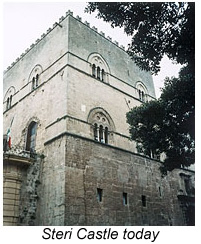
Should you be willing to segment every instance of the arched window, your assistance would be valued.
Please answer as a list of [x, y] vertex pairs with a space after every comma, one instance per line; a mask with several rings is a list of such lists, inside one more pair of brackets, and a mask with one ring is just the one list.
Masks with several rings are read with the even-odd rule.
[[38, 64], [32, 69], [32, 70], [30, 74], [28, 79], [28, 83], [32, 84], [31, 85], [31, 91], [35, 90], [40, 84], [41, 82], [41, 75], [43, 71], [42, 66]]
[[115, 130], [115, 126], [113, 121], [111, 117], [108, 113], [107, 111], [106, 111], [102, 108], [98, 107], [93, 109], [89, 112], [88, 118], [87, 120], [90, 125], [91, 123], [91, 132], [93, 136], [94, 140], [101, 142], [106, 144], [113, 143], [113, 133]]
[[93, 53], [89, 55], [88, 60], [89, 68], [89, 72], [91, 75], [97, 79], [101, 80], [99, 81], [109, 82], [109, 78], [110, 70], [108, 65], [106, 61], [100, 54], [96, 53]]
[[94, 140], [107, 144], [111, 144], [114, 142], [113, 133], [115, 130], [115, 126], [113, 121], [111, 117], [105, 109], [98, 107], [97, 108], [93, 108], [89, 113], [88, 118], [87, 120], [90, 125], [91, 123], [91, 135], [93, 136]]
[[26, 150], [32, 152], [35, 150], [35, 145], [36, 135], [37, 123], [33, 121], [32, 121], [28, 127], [27, 135], [26, 146]]
[[6, 110], [10, 109], [12, 105], [13, 99], [13, 95], [14, 97], [16, 90], [15, 92], [15, 87], [11, 86], [7, 91], [4, 97], [5, 109]]
[[147, 90], [143, 83], [142, 82], [138, 82], [136, 86], [136, 87], [138, 91], [138, 96], [139, 100], [144, 101], [142, 102], [146, 102], [146, 98]]

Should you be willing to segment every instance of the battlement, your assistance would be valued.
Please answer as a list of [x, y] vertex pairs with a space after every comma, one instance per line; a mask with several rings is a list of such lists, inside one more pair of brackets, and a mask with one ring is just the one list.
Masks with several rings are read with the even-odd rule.
[[9, 65], [5, 71], [4, 69], [4, 73], [8, 71], [10, 69], [21, 59], [33, 48], [44, 38], [55, 28], [58, 26], [62, 28], [62, 24], [61, 26], [62, 21], [66, 19], [69, 16], [71, 16], [79, 21], [90, 28], [92, 30], [96, 32], [120, 48], [125, 51], [125, 47], [122, 45], [119, 46], [119, 43], [116, 41], [114, 39], [114, 42], [110, 36], [105, 37], [105, 33], [101, 31], [99, 33], [98, 28], [94, 27], [96, 26], [90, 27], [90, 23], [86, 21], [83, 22], [81, 17], [77, 15], [76, 17], [73, 16], [73, 12], [69, 10], [66, 13], [65, 17], [63, 16], [62, 15], [59, 19], [59, 22], [55, 22], [52, 27], [53, 28], [48, 28], [48, 30], [44, 33], [42, 34], [40, 38], [38, 38], [35, 42], [31, 44], [29, 48], [28, 48], [18, 57], [17, 58], [14, 62], [12, 62], [10, 66]]

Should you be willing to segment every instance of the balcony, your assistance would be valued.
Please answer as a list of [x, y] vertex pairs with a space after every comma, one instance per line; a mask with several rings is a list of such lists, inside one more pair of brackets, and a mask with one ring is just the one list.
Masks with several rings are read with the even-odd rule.
[[3, 158], [4, 162], [11, 162], [23, 164], [28, 166], [29, 165], [36, 159], [36, 155], [38, 155], [33, 151], [28, 151], [24, 150], [24, 148], [17, 146], [12, 146], [12, 148], [8, 150], [4, 150], [3, 154]]

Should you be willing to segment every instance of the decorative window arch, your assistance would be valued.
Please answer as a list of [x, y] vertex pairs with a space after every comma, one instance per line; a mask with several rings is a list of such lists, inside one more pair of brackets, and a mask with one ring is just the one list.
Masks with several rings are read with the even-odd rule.
[[136, 86], [138, 93], [138, 97], [141, 101], [146, 102], [147, 98], [146, 98], [148, 93], [147, 90], [147, 89], [143, 83], [139, 81], [138, 81], [136, 85]]
[[88, 117], [88, 121], [91, 125], [93, 136], [94, 140], [107, 144], [112, 142], [113, 140], [113, 133], [115, 130], [115, 126], [113, 121], [110, 115], [104, 109], [99, 107], [100, 108], [95, 108], [90, 111]]
[[16, 92], [15, 87], [13, 86], [11, 86], [7, 91], [4, 97], [5, 110], [7, 110], [11, 108], [12, 106], [13, 97]]
[[35, 66], [32, 70], [29, 76], [28, 82], [31, 83], [31, 90], [35, 90], [40, 84], [41, 80], [40, 81], [40, 76], [43, 71], [42, 66], [38, 64], [38, 65]]
[[88, 56], [89, 69], [89, 73], [94, 77], [104, 82], [109, 82], [109, 76], [110, 72], [109, 67], [107, 63], [101, 55], [97, 53], [93, 53]]

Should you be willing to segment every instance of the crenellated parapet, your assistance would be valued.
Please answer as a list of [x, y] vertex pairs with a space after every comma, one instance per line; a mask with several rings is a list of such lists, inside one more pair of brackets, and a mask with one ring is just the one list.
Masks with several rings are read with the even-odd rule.
[[7, 67], [7, 68], [4, 72], [4, 73], [8, 71], [10, 69], [21, 59], [32, 49], [44, 38], [54, 29], [58, 27], [62, 27], [61, 23], [69, 16], [72, 16], [82, 23], [90, 28], [94, 31], [101, 35], [101, 36], [105, 38], [123, 50], [125, 50], [125, 47], [121, 45], [120, 47], [119, 44], [117, 41], [114, 40], [114, 42], [111, 37], [107, 36], [108, 37], [105, 37], [105, 33], [101, 31], [99, 32], [97, 27], [94, 26], [90, 27], [90, 23], [86, 21], [83, 22], [81, 17], [77, 15], [76, 17], [73, 16], [73, 12], [69, 10], [66, 13], [65, 17], [63, 16], [60, 17], [58, 22], [55, 22], [52, 27], [53, 28], [48, 28], [46, 32], [42, 34], [40, 38], [38, 38], [35, 42], [30, 45], [30, 47], [25, 50], [15, 61], [11, 63], [11, 65]]

